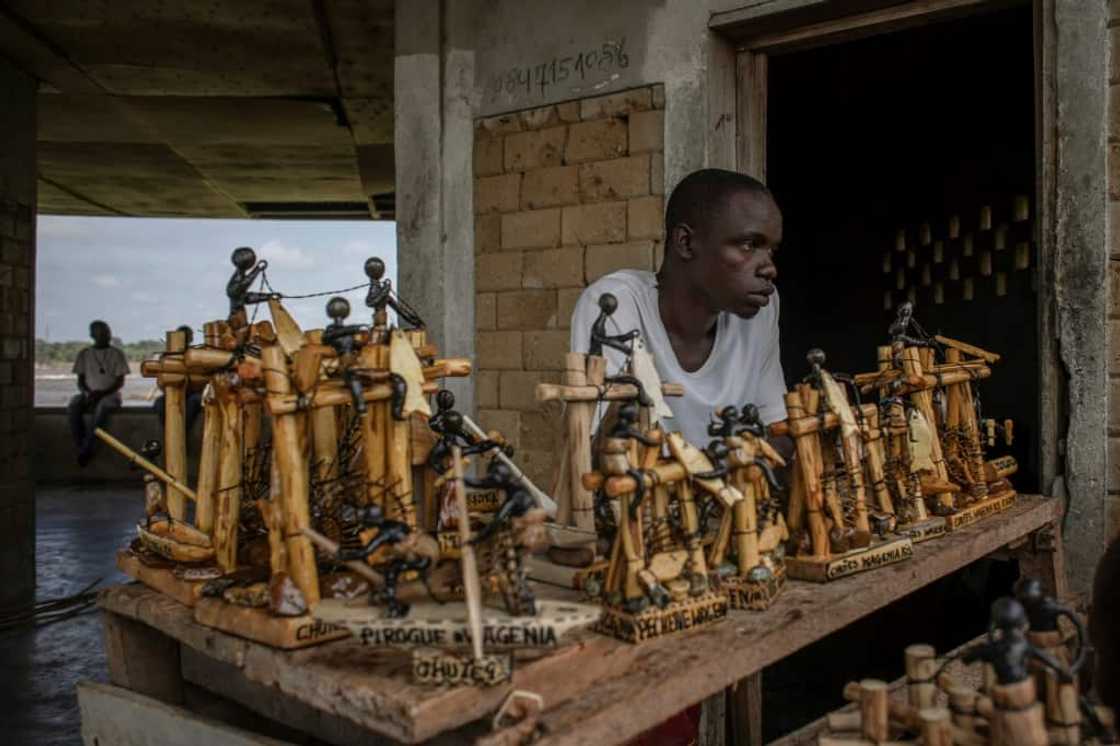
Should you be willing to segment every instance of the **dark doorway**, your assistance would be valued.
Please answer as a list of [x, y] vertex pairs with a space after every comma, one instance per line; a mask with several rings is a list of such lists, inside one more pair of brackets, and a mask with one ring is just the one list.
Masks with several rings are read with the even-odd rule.
[[[814, 346], [825, 350], [831, 370], [855, 373], [876, 369], [876, 346], [888, 343], [887, 330], [901, 302], [913, 296], [916, 317], [927, 330], [965, 341], [1003, 355], [990, 381], [979, 385], [984, 417], [1015, 420], [1015, 441], [1009, 450], [1021, 464], [1013, 483], [1022, 492], [1038, 492], [1039, 369], [1035, 221], [1035, 169], [1033, 19], [1029, 5], [831, 46], [770, 56], [768, 77], [767, 170], [769, 184], [785, 216], [785, 236], [779, 257], [783, 362], [788, 385], [799, 381], [808, 369], [804, 354]], [[903, 674], [901, 650], [908, 644], [925, 641], [946, 652], [983, 633], [991, 600], [1007, 593], [1018, 572], [1013, 563], [982, 561], [905, 598], [770, 668], [764, 673], [764, 736], [767, 741], [839, 707], [844, 683], [867, 676], [891, 680]], [[1027, 198], [1027, 220], [1016, 221], [1015, 197]], [[990, 230], [980, 220], [985, 206], [992, 212]], [[899, 229], [906, 235], [902, 252], [895, 249]], [[952, 217], [961, 226], [956, 237], [949, 237]], [[991, 272], [985, 274], [983, 252], [990, 252]], [[965, 278], [971, 278], [971, 300], [965, 300]]]

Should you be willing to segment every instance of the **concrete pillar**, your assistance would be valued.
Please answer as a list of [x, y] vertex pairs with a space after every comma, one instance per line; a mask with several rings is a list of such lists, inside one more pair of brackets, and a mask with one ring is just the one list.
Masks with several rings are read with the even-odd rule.
[[1107, 104], [1109, 63], [1107, 4], [1064, 0], [1044, 2], [1043, 34], [1052, 34], [1052, 67], [1044, 81], [1053, 85], [1055, 138], [1054, 201], [1054, 272], [1058, 351], [1068, 377], [1068, 423], [1065, 447], [1065, 479], [1070, 509], [1065, 524], [1065, 544], [1071, 590], [1086, 594], [1106, 541], [1105, 500], [1108, 469], [1107, 446], [1108, 424], [1107, 396], [1109, 351], [1108, 222]]
[[[473, 139], [471, 107], [474, 73], [474, 52], [454, 48], [444, 32], [448, 10], [440, 0], [411, 0], [396, 3], [395, 115], [396, 205], [400, 294], [422, 314], [443, 356], [474, 356], [474, 290], [472, 161]], [[469, 379], [450, 379], [446, 385], [455, 393], [460, 411], [474, 413], [473, 386]]]
[[0, 606], [31, 599], [35, 582], [35, 507], [29, 455], [33, 398], [35, 226], [36, 214], [36, 80], [0, 60], [0, 148], [0, 580]]

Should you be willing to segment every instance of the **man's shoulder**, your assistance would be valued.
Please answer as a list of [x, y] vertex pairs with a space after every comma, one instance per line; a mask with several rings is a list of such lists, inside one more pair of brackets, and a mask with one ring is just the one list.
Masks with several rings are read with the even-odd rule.
[[614, 294], [621, 302], [629, 297], [637, 298], [656, 285], [656, 276], [650, 271], [627, 269], [622, 269], [608, 274], [598, 279], [585, 288], [580, 297], [581, 302], [597, 303], [599, 296], [608, 292]]

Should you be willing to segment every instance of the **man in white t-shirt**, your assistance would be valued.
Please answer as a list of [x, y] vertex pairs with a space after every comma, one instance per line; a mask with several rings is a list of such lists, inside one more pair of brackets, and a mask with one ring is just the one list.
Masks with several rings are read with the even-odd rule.
[[[108, 323], [96, 319], [90, 324], [89, 331], [94, 344], [79, 353], [73, 367], [80, 393], [71, 398], [67, 408], [70, 427], [78, 452], [78, 464], [84, 467], [92, 457], [95, 442], [94, 429], [106, 426], [112, 413], [122, 406], [120, 391], [129, 372], [128, 362], [122, 350], [111, 345], [112, 335]], [[84, 419], [87, 414], [92, 415], [92, 423], [88, 428]]]
[[[779, 353], [779, 302], [774, 282], [778, 273], [773, 259], [782, 239], [782, 214], [766, 187], [749, 176], [719, 169], [704, 169], [686, 176], [673, 191], [666, 206], [664, 260], [657, 273], [624, 269], [602, 277], [583, 291], [571, 319], [571, 350], [588, 352], [594, 323], [600, 314], [599, 297], [608, 292], [617, 298], [617, 310], [610, 316], [608, 335], [638, 329], [663, 381], [683, 384], [685, 396], [665, 400], [674, 415], [664, 427], [682, 432], [686, 439], [701, 448], [711, 440], [706, 428], [717, 408], [755, 404], [765, 424], [786, 418], [783, 395], [786, 389]], [[622, 366], [625, 355], [609, 346], [604, 349], [611, 375]], [[784, 455], [792, 454], [792, 443], [785, 437], [774, 443]]]

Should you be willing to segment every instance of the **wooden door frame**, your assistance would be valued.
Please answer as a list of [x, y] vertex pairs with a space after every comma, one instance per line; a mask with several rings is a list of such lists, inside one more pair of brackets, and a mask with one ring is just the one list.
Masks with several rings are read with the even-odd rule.
[[[1040, 482], [1043, 493], [1071, 497], [1066, 534], [1071, 544], [1070, 574], [1074, 591], [1086, 591], [1105, 536], [1104, 495], [1107, 484], [1107, 421], [1108, 363], [1100, 348], [1108, 345], [1108, 291], [1085, 290], [1085, 263], [1106, 274], [1108, 266], [1105, 154], [1101, 134], [1107, 132], [1106, 105], [1092, 85], [1085, 85], [1083, 68], [1065, 61], [1072, 54], [1097, 74], [1107, 95], [1108, 42], [1104, 7], [1082, 11], [1073, 0], [881, 0], [887, 6], [847, 15], [831, 0], [769, 0], [777, 12], [807, 8], [818, 12], [812, 21], [791, 25], [757, 23], [767, 3], [754, 2], [747, 8], [713, 15], [709, 27], [735, 56], [735, 115], [734, 156], [737, 169], [766, 180], [767, 78], [769, 56], [893, 32], [938, 21], [1031, 3], [1035, 15], [1036, 244], [1038, 248], [1039, 431], [1038, 435]], [[1062, 64], [1058, 60], [1059, 25], [1076, 27], [1062, 51]], [[1079, 164], [1096, 179], [1060, 168], [1062, 161]], [[731, 76], [724, 74], [710, 84], [727, 86]]]

